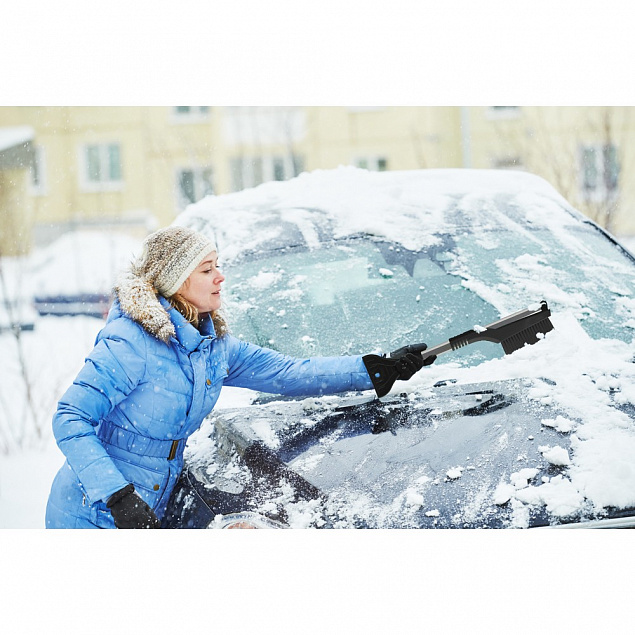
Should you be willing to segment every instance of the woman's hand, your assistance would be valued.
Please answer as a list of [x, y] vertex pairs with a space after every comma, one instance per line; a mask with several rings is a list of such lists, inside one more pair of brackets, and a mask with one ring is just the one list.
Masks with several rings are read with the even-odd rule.
[[365, 366], [378, 397], [383, 397], [388, 393], [396, 380], [408, 380], [424, 366], [430, 365], [436, 360], [436, 356], [429, 356], [424, 359], [420, 353], [408, 353], [397, 358], [389, 358], [377, 355], [367, 355], [362, 357]]
[[154, 512], [140, 496], [136, 493], [132, 484], [128, 484], [127, 486], [116, 492], [108, 498], [106, 505], [111, 511], [116, 527], [122, 529], [156, 529], [160, 528], [160, 522]]

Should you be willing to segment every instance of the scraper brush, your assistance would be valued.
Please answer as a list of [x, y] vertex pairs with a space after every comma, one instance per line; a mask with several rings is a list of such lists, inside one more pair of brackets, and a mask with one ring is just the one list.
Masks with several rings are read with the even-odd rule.
[[549, 318], [551, 314], [546, 301], [541, 301], [539, 309], [525, 309], [505, 317], [484, 327], [470, 330], [451, 338], [445, 343], [429, 348], [424, 344], [416, 344], [405, 346], [394, 351], [389, 354], [389, 358], [398, 358], [409, 353], [420, 353], [424, 359], [431, 356], [455, 350], [480, 341], [489, 341], [501, 344], [506, 355], [510, 354], [528, 344], [535, 344], [539, 339], [537, 334], [544, 334], [552, 330], [553, 326]]

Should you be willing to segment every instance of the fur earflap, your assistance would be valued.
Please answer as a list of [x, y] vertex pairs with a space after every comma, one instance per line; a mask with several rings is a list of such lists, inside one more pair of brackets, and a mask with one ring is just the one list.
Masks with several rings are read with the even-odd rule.
[[175, 336], [175, 328], [166, 310], [160, 303], [155, 289], [149, 281], [136, 273], [133, 269], [120, 276], [113, 290], [120, 303], [121, 310], [129, 317], [138, 323], [149, 333], [165, 343], [169, 342], [170, 338]]

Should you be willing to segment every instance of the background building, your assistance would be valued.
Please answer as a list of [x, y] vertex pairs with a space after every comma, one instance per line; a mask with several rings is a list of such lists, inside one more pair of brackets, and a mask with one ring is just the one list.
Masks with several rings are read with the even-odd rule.
[[178, 107], [0, 107], [0, 253], [7, 255], [26, 253], [34, 246], [43, 246], [73, 228], [119, 229], [140, 237], [156, 227], [168, 225], [185, 206], [209, 194], [220, 194], [254, 186], [268, 180], [285, 180], [307, 170], [353, 165], [372, 170], [466, 167], [527, 170], [545, 177], [575, 206], [617, 235], [635, 235], [635, 186], [625, 178], [634, 169], [635, 109], [624, 107], [236, 107], [186, 106]]

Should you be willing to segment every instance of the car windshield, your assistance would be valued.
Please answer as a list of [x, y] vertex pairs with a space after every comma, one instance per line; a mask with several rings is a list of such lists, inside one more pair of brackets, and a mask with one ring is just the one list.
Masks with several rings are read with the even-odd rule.
[[[504, 313], [511, 313], [546, 299], [553, 311], [560, 307], [574, 310], [588, 334], [595, 339], [608, 337], [630, 341], [634, 324], [635, 269], [632, 259], [592, 225], [581, 225], [569, 232], [567, 240], [543, 229], [528, 229], [523, 233], [460, 230], [452, 235], [438, 235], [436, 245], [420, 252], [408, 251], [399, 245], [361, 236], [328, 243], [314, 249], [299, 247], [256, 252], [226, 269], [226, 309], [233, 334], [241, 338], [297, 357], [342, 355], [394, 350], [406, 344], [425, 342], [432, 347], [466, 330], [498, 320]], [[503, 354], [500, 345], [482, 342], [456, 352], [452, 361], [469, 366]]]

